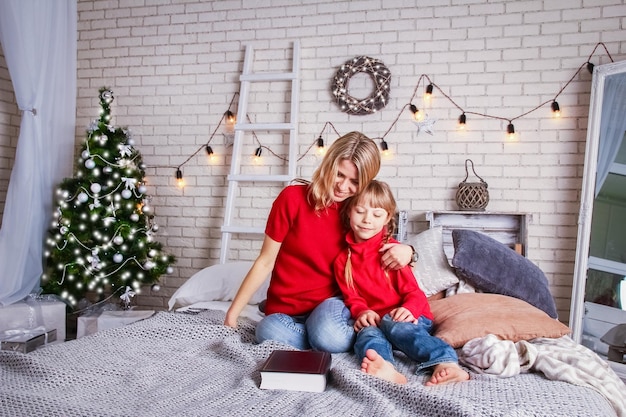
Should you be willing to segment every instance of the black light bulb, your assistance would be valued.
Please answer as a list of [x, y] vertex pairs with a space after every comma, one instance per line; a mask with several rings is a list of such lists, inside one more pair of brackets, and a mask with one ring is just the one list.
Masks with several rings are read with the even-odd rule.
[[459, 117], [458, 122], [459, 120], [459, 127], [460, 129], [464, 129], [466, 124], [466, 117], [465, 113], [462, 113]]
[[433, 91], [433, 84], [431, 83], [426, 87], [425, 98], [429, 100], [432, 95]]
[[558, 102], [554, 101], [553, 101], [551, 105], [551, 108], [553, 113], [555, 117], [560, 117], [560, 108]]
[[411, 104], [410, 107], [410, 109], [413, 114], [413, 116], [414, 120], [419, 121], [423, 118], [423, 116], [419, 109], [415, 105]]
[[183, 176], [181, 169], [179, 167], [176, 172], [176, 178], [177, 184], [179, 188], [183, 188], [184, 187], [184, 183]]
[[235, 123], [236, 119], [235, 115], [229, 110], [228, 109], [225, 113], [225, 117], [228, 123], [233, 124]]
[[507, 127], [507, 132], [509, 139], [514, 139], [515, 133], [515, 129], [513, 124], [512, 123], [510, 121]]

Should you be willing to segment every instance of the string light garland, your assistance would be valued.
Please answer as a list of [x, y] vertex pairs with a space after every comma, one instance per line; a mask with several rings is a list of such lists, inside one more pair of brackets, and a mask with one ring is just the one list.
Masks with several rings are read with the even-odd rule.
[[[365, 115], [374, 113], [386, 106], [389, 98], [391, 73], [381, 60], [365, 56], [358, 56], [344, 63], [337, 71], [333, 79], [331, 90], [334, 97], [341, 110], [347, 113], [357, 115]], [[360, 73], [364, 73], [370, 76], [374, 84], [374, 88], [371, 94], [367, 97], [362, 99], [353, 97], [349, 93], [349, 84], [352, 77]]]
[[[461, 112], [459, 119], [459, 128], [465, 129], [467, 122], [467, 115], [471, 115], [500, 120], [508, 122], [507, 127], [507, 134], [509, 138], [516, 133], [514, 131], [513, 121], [523, 117], [541, 108], [550, 102], [552, 111], [555, 117], [560, 117], [561, 111], [559, 104], [556, 100], [573, 81], [584, 67], [592, 74], [594, 68], [594, 64], [590, 62], [592, 57], [599, 47], [603, 47], [610, 61], [614, 63], [613, 59], [606, 46], [603, 42], [598, 42], [585, 63], [580, 66], [574, 74], [563, 86], [552, 99], [548, 100], [529, 110], [513, 118], [509, 118], [483, 113], [465, 110], [459, 105], [425, 74], [421, 75], [411, 96], [409, 103], [404, 105], [397, 116], [388, 129], [379, 139], [383, 140], [389, 134], [396, 124], [408, 106], [413, 115], [413, 118], [417, 120], [418, 117], [424, 118], [418, 108], [412, 102], [416, 96], [421, 82], [427, 80], [429, 83], [426, 89], [426, 93], [432, 96], [432, 90], [436, 89], [444, 97]], [[513, 133], [509, 132], [513, 129]]]
[[[340, 106], [344, 105], [349, 107], [348, 101], [353, 106], [351, 110], [344, 110], [352, 114], [369, 114], [373, 113], [386, 105], [389, 95], [389, 89], [390, 71], [377, 59], [366, 57], [356, 57], [343, 65], [338, 71], [332, 88], [333, 94], [337, 99]], [[554, 117], [561, 117], [561, 109], [557, 99], [574, 80], [584, 67], [592, 74], [594, 67], [591, 59], [599, 47], [603, 47], [610, 61], [614, 62], [612, 57], [604, 43], [598, 42], [587, 59], [555, 95], [552, 99], [543, 102], [537, 106], [517, 116], [511, 118], [472, 111], [464, 109], [459, 105], [447, 94], [426, 74], [421, 74], [408, 103], [403, 106], [394, 120], [382, 136], [373, 139], [380, 140], [381, 151], [385, 155], [389, 153], [389, 144], [385, 139], [395, 126], [406, 109], [410, 110], [418, 132], [423, 131], [432, 135], [435, 119], [425, 119], [426, 114], [412, 103], [416, 96], [420, 85], [425, 84], [424, 100], [430, 100], [435, 90], [439, 93], [461, 112], [458, 118], [458, 126], [460, 130], [466, 129], [468, 115], [501, 120], [506, 122], [506, 134], [510, 141], [516, 134], [513, 122], [549, 104]], [[375, 81], [378, 76], [378, 83], [375, 90], [369, 98], [359, 101], [347, 95], [347, 86], [350, 76], [358, 72], [365, 72], [371, 75]], [[176, 175], [177, 183], [184, 184], [182, 172], [182, 167], [194, 157], [201, 150], [205, 148], [208, 156], [213, 158], [214, 154], [210, 144], [223, 122], [235, 123], [235, 117], [231, 110], [234, 99], [240, 94], [236, 92], [230, 102], [229, 107], [220, 120], [211, 135], [208, 141], [176, 168]], [[331, 127], [337, 136], [341, 136], [335, 127], [331, 122], [326, 122], [318, 136], [298, 159], [299, 162], [315, 146], [319, 155], [325, 151], [323, 132]], [[273, 152], [271, 148], [262, 144], [254, 132], [251, 133], [258, 145], [253, 156], [259, 159], [263, 150], [284, 161], [289, 159]]]
[[177, 184], [180, 188], [184, 188], [184, 182], [182, 170], [182, 167], [201, 151], [204, 147], [208, 156], [211, 160], [215, 158], [215, 154], [210, 144], [214, 138], [223, 122], [225, 121], [230, 124], [236, 123], [236, 118], [231, 109], [235, 99], [240, 93], [236, 92], [231, 99], [228, 109], [222, 116], [222, 117], [211, 134], [206, 144], [201, 146], [176, 168], [176, 179]]

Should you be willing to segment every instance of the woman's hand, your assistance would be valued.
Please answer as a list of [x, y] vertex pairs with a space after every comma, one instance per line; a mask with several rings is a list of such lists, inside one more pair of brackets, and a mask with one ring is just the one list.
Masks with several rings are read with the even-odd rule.
[[383, 245], [379, 251], [382, 253], [381, 260], [382, 267], [385, 269], [397, 270], [406, 266], [412, 261], [413, 249], [410, 245], [395, 243], [388, 243]]
[[233, 328], [237, 328], [238, 323], [237, 322], [237, 315], [235, 315], [231, 314], [231, 309], [229, 309], [226, 314], [224, 323], [225, 325]]
[[359, 332], [362, 328], [370, 326], [377, 326], [380, 321], [380, 316], [375, 312], [371, 310], [366, 310], [358, 316], [359, 317], [355, 320], [354, 329], [355, 331]]
[[416, 323], [417, 321], [413, 314], [409, 310], [404, 307], [399, 307], [390, 311], [390, 316], [394, 321], [399, 322], [409, 322]]
[[237, 328], [237, 319], [254, 294], [269, 276], [273, 268], [281, 243], [273, 240], [266, 235], [259, 255], [246, 275], [226, 314], [224, 324], [227, 326]]

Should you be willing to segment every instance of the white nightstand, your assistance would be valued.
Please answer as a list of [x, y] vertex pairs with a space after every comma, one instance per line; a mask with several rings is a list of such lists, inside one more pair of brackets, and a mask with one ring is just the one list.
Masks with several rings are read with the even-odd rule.
[[454, 254], [452, 230], [458, 228], [474, 230], [483, 233], [512, 248], [522, 255], [527, 257], [528, 226], [532, 221], [532, 214], [478, 211], [428, 211], [425, 216], [431, 227], [442, 226], [444, 252], [450, 262]]
[[77, 319], [77, 338], [95, 333], [95, 332], [126, 325], [151, 317], [156, 312], [153, 310], [128, 310], [124, 311], [105, 311], [96, 315], [82, 316]]

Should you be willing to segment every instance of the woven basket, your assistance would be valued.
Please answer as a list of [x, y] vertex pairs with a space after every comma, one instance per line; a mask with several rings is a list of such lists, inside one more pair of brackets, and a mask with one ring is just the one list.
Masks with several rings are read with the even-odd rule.
[[[481, 177], [477, 175], [474, 169], [474, 165], [472, 160], [468, 159], [465, 162], [466, 177], [459, 185], [456, 194], [456, 202], [460, 210], [466, 210], [481, 211], [485, 209], [489, 201], [488, 185]], [[468, 163], [470, 163], [473, 174], [481, 181], [479, 182], [467, 182], [468, 176], [469, 176]]]

